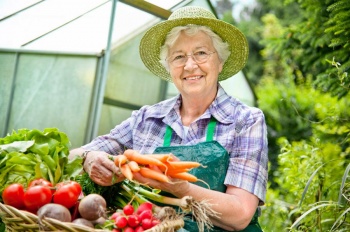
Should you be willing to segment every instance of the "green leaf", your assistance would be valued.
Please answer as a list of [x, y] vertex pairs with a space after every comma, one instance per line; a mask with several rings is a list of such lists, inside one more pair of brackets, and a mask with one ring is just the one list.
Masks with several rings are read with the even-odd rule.
[[343, 174], [341, 186], [339, 191], [338, 204], [341, 204], [343, 197], [343, 195], [342, 195], [345, 184], [346, 181], [350, 170], [350, 164], [349, 163], [345, 171], [344, 172], [344, 176]]
[[321, 204], [313, 207], [304, 213], [292, 224], [291, 229], [296, 228], [299, 224], [307, 215], [320, 208], [325, 207], [331, 206], [334, 207], [338, 204], [334, 203], [323, 203], [325, 204]]
[[0, 145], [0, 151], [1, 149], [3, 150], [9, 152], [7, 153], [14, 152], [21, 152], [23, 153], [27, 151], [27, 149], [31, 147], [34, 143], [34, 141], [15, 141], [15, 142], [8, 144]]
[[[67, 180], [73, 177], [77, 176], [83, 172], [83, 166], [81, 165], [82, 163], [82, 157], [78, 156], [74, 156], [76, 157], [67, 161], [69, 162], [65, 165], [64, 170], [65, 175], [63, 177], [64, 180]], [[79, 167], [81, 168], [76, 168]]]
[[[333, 231], [333, 229], [338, 229], [335, 227], [339, 227], [341, 223], [338, 223], [342, 221], [343, 221], [346, 216], [346, 214], [350, 212], [350, 207], [348, 208], [340, 215], [339, 216], [333, 225], [330, 231]], [[336, 225], [339, 224], [338, 226]]]
[[307, 183], [302, 194], [302, 195], [301, 199], [299, 205], [300, 208], [304, 199], [308, 189], [313, 179], [317, 173], [325, 164], [323, 164], [317, 168], [312, 174], [307, 182]]

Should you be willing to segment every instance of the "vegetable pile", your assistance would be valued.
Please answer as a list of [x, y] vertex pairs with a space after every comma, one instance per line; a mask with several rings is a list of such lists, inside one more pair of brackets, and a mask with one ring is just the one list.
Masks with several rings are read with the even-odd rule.
[[7, 186], [4, 190], [2, 194], [3, 202], [7, 205], [9, 205], [21, 210], [25, 210], [37, 214], [37, 211], [43, 206], [50, 203], [54, 203], [59, 204], [63, 206], [68, 209], [73, 208], [77, 204], [80, 197], [82, 193], [82, 189], [79, 183], [74, 181], [70, 181], [60, 182], [55, 186], [50, 182], [44, 179], [40, 178], [41, 179], [36, 179], [30, 182], [26, 189], [22, 184], [18, 183], [14, 183]]
[[145, 155], [132, 150], [127, 150], [122, 154], [115, 157], [114, 161], [126, 179], [111, 186], [100, 186], [92, 181], [87, 173], [83, 172], [82, 158], [78, 156], [68, 160], [70, 143], [68, 137], [62, 132], [55, 128], [47, 128], [42, 131], [36, 130], [21, 129], [0, 139], [0, 202], [18, 209], [28, 211], [38, 216], [38, 223], [47, 218], [53, 218], [63, 222], [75, 223], [97, 229], [110, 230], [114, 232], [138, 232], [149, 229], [157, 225], [162, 231], [167, 229], [166, 225], [172, 228], [180, 228], [184, 215], [190, 212], [196, 220], [200, 231], [213, 226], [209, 217], [218, 217], [217, 213], [211, 209], [211, 204], [204, 201], [199, 202], [188, 196], [180, 199], [163, 195], [160, 190], [142, 185], [133, 180], [133, 176], [136, 171], [145, 177], [169, 183], [173, 178], [192, 182], [201, 181], [188, 172], [202, 165], [197, 162], [181, 161], [171, 154], [153, 154]]
[[55, 128], [48, 128], [41, 131], [37, 130], [21, 129], [12, 133], [5, 137], [0, 139], [0, 196], [6, 186], [13, 183], [20, 183], [26, 188], [31, 181], [40, 178], [46, 179], [54, 185], [65, 180], [69, 180], [80, 174], [83, 169], [80, 156], [70, 160], [68, 159], [70, 142], [66, 134]]
[[127, 150], [122, 154], [117, 156], [114, 160], [115, 164], [119, 167], [122, 173], [128, 180], [133, 181], [133, 172], [138, 172], [145, 177], [154, 179], [163, 182], [170, 182], [169, 177], [194, 182], [198, 181], [197, 177], [189, 173], [190, 170], [201, 166], [201, 164], [197, 162], [189, 161], [183, 161], [177, 160], [175, 156], [171, 154], [141, 154], [134, 150]]

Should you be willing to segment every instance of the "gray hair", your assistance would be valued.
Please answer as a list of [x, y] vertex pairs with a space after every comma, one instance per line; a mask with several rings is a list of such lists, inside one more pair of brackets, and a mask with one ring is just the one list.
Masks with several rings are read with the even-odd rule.
[[231, 52], [230, 52], [228, 43], [224, 42], [221, 38], [208, 27], [199, 25], [195, 25], [191, 24], [192, 25], [180, 26], [174, 27], [168, 34], [166, 37], [164, 45], [161, 47], [160, 54], [160, 63], [167, 69], [165, 70], [169, 70], [169, 67], [167, 62], [166, 61], [167, 55], [168, 57], [169, 48], [172, 47], [175, 42], [178, 38], [181, 32], [184, 31], [187, 35], [191, 36], [195, 35], [200, 31], [205, 33], [212, 39], [213, 45], [216, 51], [221, 62], [224, 63], [228, 58]]

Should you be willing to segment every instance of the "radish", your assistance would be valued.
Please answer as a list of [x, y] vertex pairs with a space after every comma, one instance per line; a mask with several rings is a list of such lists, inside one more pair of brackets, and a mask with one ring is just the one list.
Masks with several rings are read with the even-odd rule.
[[153, 214], [151, 210], [144, 210], [139, 216], [140, 221], [143, 221], [145, 219], [152, 219], [153, 215]]
[[138, 226], [133, 230], [136, 232], [143, 232], [144, 230], [142, 226]]
[[126, 218], [127, 217], [122, 216], [118, 216], [120, 217], [116, 218], [115, 225], [119, 228], [121, 229], [127, 226], [128, 222]]
[[134, 213], [134, 209], [132, 205], [129, 204], [123, 207], [123, 211], [125, 215], [132, 215]]
[[123, 232], [135, 232], [135, 230], [131, 227], [128, 227], [124, 228]]
[[118, 212], [114, 212], [109, 218], [109, 219], [114, 220], [120, 216], [122, 215], [122, 213], [117, 211]]
[[149, 229], [153, 227], [152, 223], [152, 219], [146, 218], [142, 220], [142, 228], [145, 230]]
[[160, 224], [160, 220], [156, 219], [152, 219], [152, 227], [156, 226], [156, 225]]
[[138, 208], [137, 209], [136, 213], [139, 214], [140, 214], [144, 211], [147, 210], [151, 210], [152, 212], [153, 204], [149, 202], [145, 202], [141, 204], [140, 204]]
[[135, 228], [136, 227], [140, 224], [140, 222], [138, 218], [138, 216], [133, 214], [134, 215], [129, 215], [127, 221], [128, 221], [128, 225], [131, 227]]
[[101, 217], [106, 217], [106, 202], [104, 198], [100, 195], [96, 194], [90, 194], [86, 196], [80, 201], [79, 207], [78, 209], [81, 216], [86, 219], [90, 221], [96, 220], [100, 218]]

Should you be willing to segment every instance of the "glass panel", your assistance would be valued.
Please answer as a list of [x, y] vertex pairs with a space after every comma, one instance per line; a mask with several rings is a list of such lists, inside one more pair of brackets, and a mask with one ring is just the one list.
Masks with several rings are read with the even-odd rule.
[[42, 0], [24, 0], [26, 1], [20, 0], [1, 0], [0, 3], [0, 19], [1, 19], [10, 15], [34, 4], [41, 1]]
[[93, 57], [66, 56], [25, 54], [20, 57], [12, 111], [9, 126], [9, 130], [24, 128], [32, 128], [43, 129], [49, 127], [56, 127], [67, 134], [71, 140], [74, 147], [82, 144], [85, 134], [91, 101], [92, 91], [96, 69], [97, 58]]
[[143, 64], [139, 55], [139, 50], [138, 45], [142, 35], [140, 35], [132, 40], [115, 49], [111, 55], [111, 59], [106, 87], [105, 97], [111, 98], [137, 105], [151, 104], [161, 100], [160, 92], [162, 83], [161, 79], [154, 76]]
[[10, 102], [10, 97], [12, 89], [13, 75], [14, 72], [16, 55], [13, 53], [5, 53], [1, 52], [0, 55], [0, 91], [1, 95], [0, 100], [0, 136], [3, 137], [6, 135], [5, 127], [6, 123], [7, 113], [8, 115], [8, 109]]
[[124, 120], [131, 116], [132, 111], [118, 107], [103, 105], [101, 116], [101, 119], [99, 125], [98, 135], [101, 135], [109, 133], [111, 129], [112, 129], [117, 125], [119, 124]]
[[[51, 0], [49, 1], [43, 1], [39, 4], [2, 21], [0, 24], [0, 34], [7, 36], [0, 36], [0, 47], [19, 47], [59, 27], [63, 26], [68, 22], [81, 15], [84, 14], [96, 6], [107, 1], [105, 0]], [[65, 35], [68, 37], [75, 36], [74, 35]]]
[[[26, 48], [41, 49], [72, 51], [82, 51], [91, 52], [89, 51], [99, 52], [107, 46], [107, 42], [109, 30], [111, 9], [112, 3], [109, 2], [84, 15], [64, 26], [37, 40], [26, 46]], [[131, 32], [135, 32], [139, 33], [139, 28], [146, 23], [154, 18], [154, 16], [125, 4], [118, 2], [116, 7], [114, 27], [112, 40], [114, 44], [131, 37]]]
[[[93, 52], [99, 52], [106, 47], [110, 23], [110, 18], [112, 2], [105, 0], [51, 0], [49, 1], [43, 1], [38, 4], [23, 11], [7, 19], [0, 22], [0, 34], [6, 34], [6, 36], [0, 37], [0, 47], [17, 48], [23, 46], [29, 48], [41, 50], [66, 51]], [[139, 33], [139, 29], [157, 17], [118, 1], [116, 9], [113, 36], [113, 44], [122, 40], [136, 32]], [[182, 1], [164, 1], [154, 0], [150, 3], [157, 4], [163, 8], [167, 9]], [[4, 3], [4, 8], [14, 4]], [[19, 0], [13, 0], [15, 3]]]

